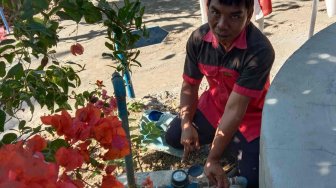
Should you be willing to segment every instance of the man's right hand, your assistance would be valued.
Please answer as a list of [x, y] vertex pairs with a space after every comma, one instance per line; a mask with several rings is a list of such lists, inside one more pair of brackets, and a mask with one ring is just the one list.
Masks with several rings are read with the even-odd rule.
[[185, 161], [187, 158], [190, 152], [200, 148], [199, 142], [198, 133], [195, 127], [190, 123], [182, 125], [181, 142], [181, 143], [184, 147], [184, 151], [182, 159], [182, 161]]

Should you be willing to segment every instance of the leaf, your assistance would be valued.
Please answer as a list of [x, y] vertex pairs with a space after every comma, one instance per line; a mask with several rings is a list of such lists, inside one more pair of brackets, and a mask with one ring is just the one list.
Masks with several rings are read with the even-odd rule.
[[53, 127], [52, 127], [46, 127], [45, 129], [47, 132], [53, 136], [56, 135], [54, 134], [55, 130]]
[[114, 54], [108, 53], [102, 53], [102, 56], [105, 58], [112, 58], [114, 61], [115, 57], [112, 55]]
[[57, 139], [49, 143], [48, 148], [49, 148], [54, 151], [57, 151], [59, 148], [64, 147], [69, 147], [69, 144], [63, 139]]
[[11, 78], [15, 77], [15, 79], [19, 80], [20, 78], [24, 76], [24, 72], [23, 67], [21, 63], [17, 63], [19, 64], [14, 65], [8, 72], [6, 76], [6, 78]]
[[111, 50], [113, 51], [114, 50], [114, 46], [111, 44], [107, 42], [105, 42], [105, 46]]
[[72, 20], [73, 18], [65, 12], [63, 11], [59, 11], [55, 14], [58, 16], [62, 19], [65, 20]]
[[43, 10], [47, 9], [49, 6], [49, 1], [47, 0], [33, 0], [32, 3], [34, 8], [38, 8], [37, 9], [36, 11], [41, 12]]
[[35, 128], [33, 128], [33, 134], [34, 134], [38, 133], [41, 129], [41, 125], [40, 125]]
[[6, 74], [6, 65], [4, 61], [0, 61], [0, 77], [4, 77]]
[[4, 39], [6, 40], [2, 40], [0, 44], [3, 45], [11, 44], [15, 42], [17, 40], [13, 39]]
[[23, 120], [19, 122], [19, 130], [23, 130], [26, 124], [26, 122], [27, 121]]
[[13, 142], [17, 139], [17, 135], [14, 133], [8, 133], [4, 135], [2, 139], [2, 142], [5, 144], [11, 144]]
[[7, 50], [10, 49], [15, 49], [15, 46], [11, 45], [7, 45], [5, 46], [1, 46], [0, 50], [0, 54], [1, 54]]
[[47, 53], [49, 54], [55, 54], [57, 52], [54, 50], [52, 50]]
[[4, 54], [3, 56], [7, 61], [7, 62], [11, 64], [13, 62], [15, 55], [15, 53], [11, 53], [9, 54]]
[[84, 9], [84, 18], [86, 22], [92, 24], [102, 20], [102, 15], [100, 11], [90, 2], [85, 2], [82, 8]]
[[68, 7], [64, 9], [66, 14], [72, 19], [70, 20], [76, 21], [74, 22], [79, 23], [81, 19], [83, 16], [83, 14], [81, 13], [82, 12], [72, 7], [71, 9]]
[[4, 132], [4, 129], [6, 117], [6, 113], [4, 111], [0, 110], [0, 132]]

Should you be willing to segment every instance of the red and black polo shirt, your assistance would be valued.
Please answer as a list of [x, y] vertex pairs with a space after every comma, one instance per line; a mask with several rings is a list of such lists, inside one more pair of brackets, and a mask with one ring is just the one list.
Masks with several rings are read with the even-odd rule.
[[216, 129], [224, 112], [225, 106], [231, 92], [233, 91], [246, 96], [251, 97], [246, 113], [239, 127], [239, 131], [243, 134], [247, 141], [251, 141], [260, 136], [261, 120], [262, 110], [266, 94], [269, 87], [269, 76], [272, 65], [274, 61], [274, 51], [272, 46], [268, 39], [251, 23], [238, 35], [230, 49], [227, 53], [219, 43], [211, 31], [208, 24], [203, 25], [192, 33], [187, 43], [186, 49], [187, 53], [184, 67], [183, 80], [191, 84], [199, 84], [205, 75], [210, 87], [200, 97], [198, 103], [198, 108], [212, 125]]

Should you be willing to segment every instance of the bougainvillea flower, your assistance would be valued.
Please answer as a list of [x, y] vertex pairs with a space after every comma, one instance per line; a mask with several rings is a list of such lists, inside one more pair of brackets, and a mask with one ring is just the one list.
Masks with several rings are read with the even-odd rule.
[[105, 176], [103, 176], [103, 178], [101, 188], [122, 188], [125, 186], [122, 183], [117, 180], [115, 176], [109, 174]]
[[124, 157], [130, 154], [130, 148], [128, 142], [125, 142], [125, 147], [121, 149], [116, 148], [112, 147], [108, 149], [108, 151], [104, 154], [103, 159], [104, 160], [112, 160]]
[[84, 51], [84, 49], [82, 45], [78, 43], [75, 44], [70, 47], [70, 49], [71, 53], [76, 56], [78, 55], [82, 55]]
[[117, 132], [117, 134], [113, 136], [112, 143], [112, 147], [117, 149], [121, 150], [126, 147], [128, 147], [128, 140], [126, 138], [125, 131], [122, 129], [117, 130], [122, 132], [120, 134], [120, 136]]
[[96, 80], [96, 85], [99, 87], [97, 88], [101, 88], [104, 87], [103, 83], [104, 82], [100, 80]]
[[110, 107], [112, 110], [116, 110], [117, 108], [117, 102], [116, 98], [112, 97], [110, 99], [109, 105], [110, 103]]
[[57, 185], [58, 185], [59, 188], [84, 188], [85, 186], [85, 185], [82, 180], [74, 179], [74, 180], [69, 177], [66, 173], [63, 173], [60, 177]]
[[83, 157], [77, 149], [61, 147], [61, 148], [57, 150], [55, 155], [56, 163], [61, 166], [62, 166], [67, 170], [65, 171], [70, 171], [82, 166], [84, 159]]
[[150, 177], [151, 176], [147, 176], [145, 180], [143, 181], [142, 186], [144, 188], [154, 188], [153, 182]]
[[70, 137], [70, 138], [74, 136], [74, 130], [72, 130], [72, 119], [70, 115], [67, 111], [63, 110], [60, 115], [56, 114], [55, 115], [43, 116], [41, 118], [42, 123], [46, 125], [50, 125], [54, 127], [56, 130], [58, 135], [62, 136], [63, 135], [67, 136], [65, 137]]
[[89, 126], [94, 126], [100, 120], [100, 116], [101, 114], [100, 110], [93, 105], [92, 104], [88, 104], [86, 107], [79, 109], [76, 112], [76, 116], [74, 120], [74, 121], [78, 121], [83, 122], [89, 124]]
[[102, 90], [102, 98], [105, 100], [109, 98], [109, 96], [107, 94], [107, 90], [103, 89]]
[[40, 187], [40, 185], [44, 185], [44, 187], [54, 187], [57, 180], [58, 174], [58, 166], [52, 163], [48, 163], [43, 160], [43, 158], [39, 157], [23, 147], [23, 142], [17, 142], [19, 143], [5, 145], [0, 148], [0, 186], [13, 186], [14, 184], [10, 185], [8, 183], [8, 181], [15, 182], [20, 182], [15, 185], [15, 187], [21, 187], [19, 186], [22, 182], [26, 187]]
[[73, 121], [73, 126], [72, 128], [74, 132], [74, 135], [72, 135], [73, 142], [77, 142], [75, 141], [80, 140], [84, 141], [89, 138], [91, 132], [91, 128], [99, 121], [101, 112], [98, 108], [94, 107], [94, 105], [90, 104], [89, 104], [85, 107], [77, 110], [76, 112], [76, 116]]
[[85, 162], [89, 163], [90, 161], [90, 154], [88, 150], [88, 146], [90, 145], [91, 141], [89, 140], [86, 141], [78, 145], [79, 151], [80, 153], [83, 157]]
[[94, 104], [95, 106], [96, 107], [100, 109], [102, 109], [104, 106], [104, 101], [100, 100], [99, 100]]
[[1, 41], [6, 39], [6, 32], [4, 26], [0, 26], [0, 43]]
[[47, 147], [47, 143], [46, 140], [39, 135], [35, 135], [35, 136], [28, 140], [26, 144], [26, 146], [30, 151], [35, 152], [41, 151], [45, 148]]
[[94, 126], [92, 130], [93, 138], [95, 138], [104, 148], [108, 148], [111, 147], [112, 143], [113, 136], [117, 134], [118, 133], [122, 136], [126, 136], [125, 132], [121, 126], [121, 123], [117, 116], [110, 116], [106, 118], [103, 118], [98, 122], [96, 126]]
[[112, 174], [116, 168], [118, 166], [112, 165], [108, 165], [105, 169], [106, 174]]

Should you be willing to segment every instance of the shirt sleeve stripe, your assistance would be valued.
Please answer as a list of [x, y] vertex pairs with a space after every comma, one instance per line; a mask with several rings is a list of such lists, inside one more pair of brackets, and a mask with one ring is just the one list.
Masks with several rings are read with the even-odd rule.
[[199, 80], [195, 79], [190, 77], [185, 74], [183, 74], [183, 77], [184, 81], [188, 82], [189, 84], [196, 85], [201, 83], [201, 79]]
[[250, 89], [240, 86], [236, 84], [235, 83], [233, 90], [234, 91], [242, 95], [249, 96], [247, 97], [257, 98], [261, 95], [263, 90], [256, 90]]

